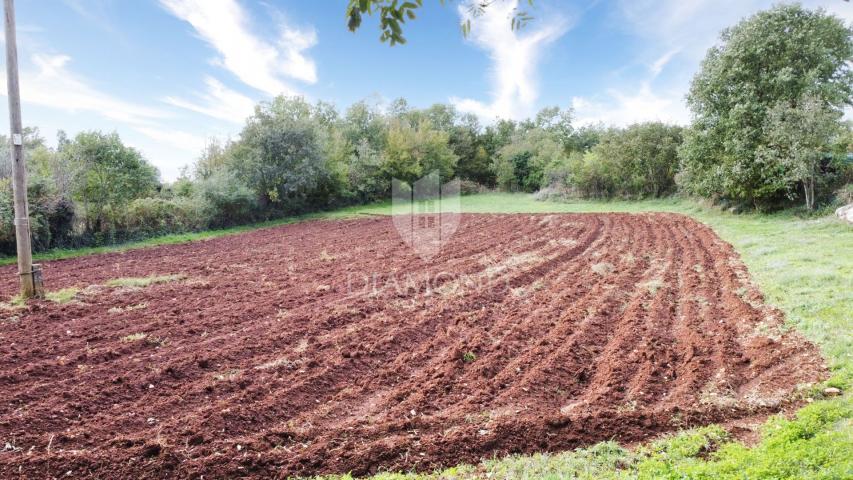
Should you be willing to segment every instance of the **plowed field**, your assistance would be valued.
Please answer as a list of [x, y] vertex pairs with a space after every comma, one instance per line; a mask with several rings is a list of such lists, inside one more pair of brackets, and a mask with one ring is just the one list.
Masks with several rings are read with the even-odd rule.
[[[432, 260], [423, 260], [404, 244], [388, 217], [300, 223], [206, 241], [51, 262], [43, 266], [48, 289], [80, 288], [71, 302], [33, 301], [24, 308], [0, 308], [0, 449], [0, 478], [55, 476], [113, 478], [307, 475], [328, 472], [370, 473], [379, 469], [429, 469], [514, 452], [557, 451], [613, 438], [628, 443], [687, 426], [737, 419], [777, 411], [791, 403], [797, 385], [821, 379], [825, 370], [816, 348], [782, 326], [783, 314], [767, 306], [732, 248], [705, 226], [678, 214], [574, 214], [566, 215], [464, 215], [457, 232]], [[0, 296], [8, 299], [15, 291], [15, 267], [1, 267]], [[109, 282], [120, 277], [168, 276], [159, 283]]]

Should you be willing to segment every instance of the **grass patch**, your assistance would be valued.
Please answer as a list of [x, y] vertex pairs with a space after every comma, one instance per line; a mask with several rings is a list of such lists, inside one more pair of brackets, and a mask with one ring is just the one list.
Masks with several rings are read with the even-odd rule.
[[[760, 442], [751, 448], [732, 440], [723, 428], [713, 425], [684, 431], [658, 439], [631, 451], [614, 442], [603, 442], [589, 447], [568, 452], [510, 456], [500, 459], [486, 460], [477, 465], [462, 465], [439, 471], [421, 474], [410, 473], [400, 474], [383, 473], [370, 478], [378, 480], [468, 480], [488, 478], [495, 479], [555, 479], [612, 480], [641, 479], [712, 479], [731, 480], [754, 479], [848, 479], [853, 468], [853, 436], [849, 435], [852, 411], [850, 403], [839, 399], [815, 403], [800, 410], [792, 421], [780, 416], [772, 417], [763, 427]], [[347, 480], [353, 478], [348, 475], [316, 477], [317, 480]]]
[[70, 287], [55, 291], [50, 291], [45, 293], [45, 298], [50, 301], [61, 304], [67, 303], [75, 299], [76, 295], [80, 292], [80, 289], [75, 287]]
[[[59, 304], [64, 304], [73, 301], [81, 290], [76, 287], [69, 287], [58, 290], [45, 292], [44, 297], [47, 300]], [[7, 302], [0, 302], [0, 310], [7, 310], [11, 311], [23, 308], [26, 306], [26, 301], [18, 294], [13, 297]]]
[[128, 277], [113, 279], [106, 282], [105, 285], [109, 287], [135, 287], [139, 288], [162, 283], [167, 283], [181, 280], [186, 277], [183, 275], [165, 275], [161, 276], [137, 277]]

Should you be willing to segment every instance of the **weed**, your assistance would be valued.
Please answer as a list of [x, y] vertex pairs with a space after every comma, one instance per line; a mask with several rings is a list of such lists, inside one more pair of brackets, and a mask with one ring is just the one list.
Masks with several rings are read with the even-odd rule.
[[602, 276], [608, 275], [614, 271], [614, 266], [607, 262], [602, 262], [591, 265], [591, 270], [595, 273]]
[[162, 347], [168, 344], [168, 340], [164, 339], [165, 338], [148, 336], [145, 339], [146, 344], [156, 347]]
[[142, 277], [128, 277], [118, 278], [107, 281], [105, 285], [109, 287], [134, 287], [138, 288], [156, 284], [166, 283], [178, 281], [187, 278], [183, 275], [179, 274], [175, 274], [171, 275], [156, 276]]
[[121, 338], [121, 341], [127, 343], [135, 342], [144, 340], [147, 338], [147, 334], [139, 332], [140, 333], [137, 333], [131, 334]]
[[642, 287], [648, 290], [651, 295], [655, 295], [664, 285], [664, 283], [660, 278], [655, 278], [641, 284]]
[[125, 307], [115, 307], [108, 309], [108, 313], [114, 314], [127, 312], [137, 310], [144, 309], [148, 307], [147, 303], [141, 303], [129, 305]]
[[290, 368], [296, 365], [297, 362], [292, 361], [285, 357], [281, 357], [262, 364], [253, 368], [260, 370], [276, 369], [280, 367]]
[[470, 363], [476, 360], [476, 356], [473, 352], [469, 351], [464, 353], [462, 357], [462, 361], [465, 363]]
[[217, 381], [231, 381], [238, 377], [242, 372], [238, 369], [231, 369], [219, 374], [215, 374], [214, 377]]

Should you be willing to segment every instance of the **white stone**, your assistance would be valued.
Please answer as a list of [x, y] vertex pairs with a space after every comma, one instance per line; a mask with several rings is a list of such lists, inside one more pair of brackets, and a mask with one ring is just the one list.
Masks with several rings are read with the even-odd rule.
[[853, 223], [853, 204], [850, 204], [839, 208], [834, 212], [838, 217], [848, 222]]

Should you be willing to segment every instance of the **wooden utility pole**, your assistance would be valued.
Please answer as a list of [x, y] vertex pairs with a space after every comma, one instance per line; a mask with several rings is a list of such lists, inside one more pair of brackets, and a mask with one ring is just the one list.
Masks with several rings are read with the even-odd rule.
[[23, 137], [20, 104], [19, 78], [18, 71], [14, 4], [14, 0], [4, 0], [7, 80], [7, 90], [11, 135], [11, 154], [13, 183], [15, 226], [17, 250], [17, 260], [21, 286], [21, 296], [25, 299], [40, 294], [34, 281], [27, 196], [27, 187], [26, 168], [23, 150]]

